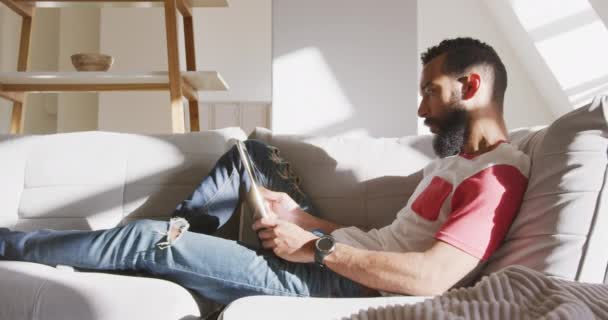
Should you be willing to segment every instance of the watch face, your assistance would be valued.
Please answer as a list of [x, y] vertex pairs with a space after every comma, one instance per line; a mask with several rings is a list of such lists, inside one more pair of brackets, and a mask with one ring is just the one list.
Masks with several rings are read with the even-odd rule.
[[327, 251], [331, 250], [334, 245], [334, 241], [332, 240], [334, 239], [322, 237], [324, 238], [320, 238], [316, 245], [317, 245], [318, 250], [323, 251]]

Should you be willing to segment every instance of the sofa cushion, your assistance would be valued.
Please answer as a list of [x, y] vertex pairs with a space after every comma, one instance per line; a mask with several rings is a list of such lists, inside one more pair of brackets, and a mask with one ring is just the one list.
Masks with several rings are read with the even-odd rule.
[[[432, 297], [420, 296], [378, 297], [370, 298], [318, 298], [284, 297], [252, 296], [239, 299], [229, 305], [222, 313], [219, 320], [263, 319], [266, 320], [281, 320], [285, 319], [294, 320], [323, 319], [344, 319], [350, 316], [355, 316], [371, 308], [377, 308], [381, 306], [415, 304], [431, 298]], [[364, 313], [360, 319], [368, 319]], [[393, 317], [388, 317], [388, 319], [393, 319]]]
[[595, 98], [591, 104], [575, 110], [561, 117], [549, 126], [541, 130], [525, 130], [512, 133], [512, 141], [531, 157], [531, 172], [528, 187], [518, 215], [514, 221], [501, 248], [491, 257], [483, 273], [490, 273], [512, 264], [523, 265], [561, 278], [600, 283], [604, 281], [608, 259], [608, 251], [603, 247], [608, 241], [608, 197], [606, 189], [606, 179], [608, 159], [608, 96]]

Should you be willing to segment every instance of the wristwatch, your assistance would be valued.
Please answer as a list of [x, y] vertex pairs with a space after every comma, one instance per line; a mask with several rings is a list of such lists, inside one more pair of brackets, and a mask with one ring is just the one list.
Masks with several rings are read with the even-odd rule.
[[335, 249], [335, 242], [334, 238], [330, 235], [325, 235], [316, 240], [315, 245], [315, 263], [320, 266], [324, 268], [324, 261], [325, 257], [332, 253]]

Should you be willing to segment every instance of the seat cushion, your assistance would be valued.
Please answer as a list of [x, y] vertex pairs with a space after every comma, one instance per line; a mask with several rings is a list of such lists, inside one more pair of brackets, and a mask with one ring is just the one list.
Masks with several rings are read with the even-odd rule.
[[225, 309], [221, 315], [220, 320], [260, 319], [269, 320], [281, 320], [285, 319], [296, 320], [321, 319], [342, 319], [374, 307], [393, 305], [397, 305], [414, 304], [428, 299], [431, 297], [417, 296], [383, 297], [365, 298], [316, 298], [282, 297], [254, 296], [236, 300]]
[[10, 261], [0, 261], [0, 279], [2, 279], [2, 290], [0, 290], [0, 319], [43, 319], [47, 320], [82, 319], [197, 319], [200, 315], [199, 307], [190, 292], [178, 285], [165, 280], [102, 273], [80, 272], [69, 271], [34, 263]]
[[608, 251], [603, 248], [608, 241], [608, 213], [606, 185], [606, 176], [608, 160], [608, 96], [601, 96], [594, 99], [592, 103], [566, 114], [547, 127], [541, 130], [525, 130], [513, 133], [512, 140], [525, 152], [530, 155], [532, 164], [528, 187], [519, 212], [510, 229], [501, 248], [491, 258], [482, 274], [487, 274], [513, 264], [522, 265], [565, 279], [600, 283], [604, 281], [608, 259]]

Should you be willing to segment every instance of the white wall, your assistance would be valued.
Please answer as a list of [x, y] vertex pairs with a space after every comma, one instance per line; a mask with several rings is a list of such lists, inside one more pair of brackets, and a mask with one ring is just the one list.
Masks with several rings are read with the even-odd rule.
[[[100, 52], [112, 55], [115, 60], [111, 70], [116, 71], [140, 71], [167, 70], [167, 53], [165, 47], [164, 17], [162, 9], [156, 8], [147, 9], [127, 8], [102, 8], [100, 22]], [[99, 93], [99, 129], [108, 131], [154, 133], [171, 133], [171, 115], [169, 105], [169, 92], [119, 92], [117, 93]]]
[[[417, 1], [384, 0], [375, 2], [359, 0], [309, 1], [285, 0], [231, 0], [229, 8], [195, 9], [195, 38], [198, 69], [219, 70], [232, 88], [227, 92], [199, 92], [204, 102], [217, 103], [215, 108], [233, 103], [245, 106], [244, 102], [273, 104], [272, 121], [276, 132], [342, 135], [396, 136], [417, 133], [416, 101], [419, 71], [419, 52], [445, 38], [460, 35], [470, 35], [487, 41], [495, 47], [509, 69], [510, 80], [506, 103], [506, 116], [509, 128], [547, 123], [555, 117], [526, 72], [525, 61], [520, 62], [481, 0], [461, 0], [457, 2], [433, 0]], [[163, 11], [159, 9], [102, 9], [99, 19], [100, 51], [114, 55], [117, 59], [113, 70], [166, 70], [166, 56]], [[99, 94], [98, 129], [133, 132], [171, 132], [167, 93], [129, 93]], [[80, 32], [66, 23], [47, 22], [42, 31], [35, 31], [32, 47], [47, 48], [33, 52], [31, 66], [37, 65], [38, 70], [53, 70], [51, 56], [62, 50], [55, 59], [55, 68], [71, 69], [67, 58], [77, 47], [52, 48], [55, 39], [67, 32]], [[57, 96], [52, 95], [31, 95], [27, 105], [41, 104], [42, 108], [26, 108], [25, 132], [59, 130], [70, 131], [67, 120], [58, 129], [52, 113], [57, 109]], [[0, 6], [0, 70], [14, 70], [16, 64], [19, 18], [4, 6]], [[10, 103], [0, 100], [0, 132], [7, 132], [10, 119]], [[201, 103], [201, 128], [210, 127], [205, 117], [211, 112]], [[65, 110], [63, 119], [78, 119], [78, 102], [74, 102], [71, 117]], [[60, 19], [57, 11], [46, 15], [46, 20]], [[185, 65], [183, 46], [180, 45], [182, 69]], [[47, 109], [47, 113], [34, 115], [33, 110]], [[89, 112], [85, 119], [96, 119]], [[95, 100], [79, 104], [94, 105]], [[84, 45], [93, 49], [95, 42]], [[83, 129], [93, 129], [89, 122]], [[238, 113], [226, 110], [226, 114]]]
[[[43, 71], [53, 71], [57, 70], [58, 64], [59, 32], [59, 27], [60, 9], [37, 10], [33, 23], [32, 34], [30, 48], [28, 70]], [[58, 94], [50, 93], [43, 94], [27, 94], [23, 115], [23, 133], [37, 134], [52, 133], [57, 132], [57, 110]], [[18, 48], [13, 48], [13, 51], [17, 54]]]
[[223, 102], [217, 103], [204, 103], [200, 104], [200, 120], [200, 131], [228, 127], [239, 127], [243, 129], [248, 136], [256, 127], [261, 127], [270, 128], [270, 116], [271, 104], [258, 102], [241, 102], [237, 103]]
[[[59, 45], [58, 56], [58, 71], [75, 71], [71, 61], [71, 55], [75, 53], [86, 52], [90, 52], [95, 53], [99, 51], [99, 28], [100, 8], [62, 8], [60, 14], [58, 40]], [[98, 126], [98, 100], [97, 93], [68, 92], [58, 94], [57, 123], [57, 132], [66, 132], [96, 130]]]
[[[508, 75], [508, 86], [505, 99], [505, 119], [509, 129], [535, 125], [549, 124], [555, 117], [547, 103], [540, 94], [505, 37], [499, 29], [485, 5], [481, 0], [463, 0], [455, 1], [433, 0], [419, 0], [418, 5], [418, 46], [419, 52], [423, 52], [429, 47], [439, 43], [442, 39], [460, 36], [468, 36], [477, 38], [491, 45], [498, 53], [507, 69]], [[427, 129], [421, 129], [422, 133]]]
[[274, 0], [273, 5], [273, 111], [272, 120], [273, 130], [278, 133], [292, 133], [352, 136], [398, 136], [416, 133], [417, 60], [416, 1], [388, 0], [377, 1], [361, 0], [307, 0]]
[[[230, 86], [230, 92], [199, 92], [199, 96], [203, 102], [234, 102], [251, 101], [270, 102], [271, 16], [271, 0], [231, 0], [229, 8], [195, 8], [193, 13], [197, 66], [198, 70], [218, 70]], [[100, 51], [115, 56], [115, 64], [112, 69], [122, 71], [133, 70], [146, 71], [167, 69], [166, 36], [164, 26], [164, 15], [162, 9], [102, 9], [100, 23]], [[171, 123], [168, 92], [128, 92], [124, 93], [100, 93], [99, 98], [99, 130], [156, 133], [171, 132]], [[183, 44], [181, 16], [179, 20], [180, 46], [180, 63], [185, 71], [185, 56]], [[200, 110], [201, 122], [206, 121], [202, 117], [205, 110]]]
[[198, 69], [219, 71], [230, 87], [229, 91], [199, 92], [199, 96], [203, 101], [222, 102], [271, 102], [272, 62], [272, 17], [271, 13], [272, 5], [272, 0], [229, 0], [229, 8], [221, 8], [195, 9], [194, 20], [196, 53]]

